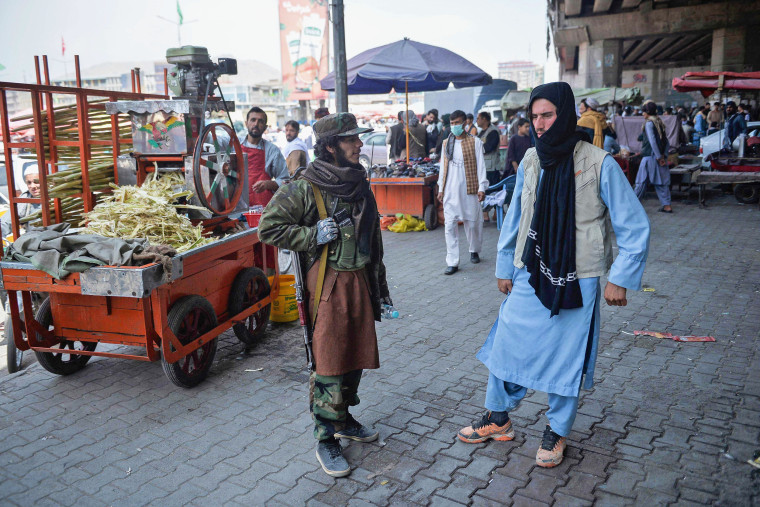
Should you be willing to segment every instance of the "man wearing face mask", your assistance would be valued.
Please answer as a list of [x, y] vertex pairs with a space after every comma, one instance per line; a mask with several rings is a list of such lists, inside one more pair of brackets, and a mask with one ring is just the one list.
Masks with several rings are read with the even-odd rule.
[[[646, 214], [620, 168], [610, 155], [586, 141], [588, 135], [577, 131], [574, 96], [568, 83], [559, 82], [541, 85], [533, 89], [528, 107], [532, 133], [536, 139], [536, 147], [528, 150], [518, 169], [514, 194], [500, 234], [496, 267], [497, 288], [508, 296], [501, 306], [498, 317], [477, 357], [489, 370], [485, 402], [486, 412], [480, 420], [458, 432], [459, 439], [470, 444], [492, 439], [502, 441], [512, 440], [515, 434], [508, 413], [516, 408], [528, 389], [548, 392], [548, 422], [535, 460], [539, 467], [553, 467], [562, 462], [568, 436], [575, 420], [580, 388], [591, 388], [599, 338], [601, 294], [600, 277], [610, 271], [603, 296], [608, 305], [623, 306], [627, 305], [626, 290], [639, 290], [648, 251], [649, 225]], [[612, 254], [615, 235], [619, 252], [614, 262]]]
[[246, 119], [246, 124], [248, 131], [240, 140], [243, 152], [247, 154], [247, 162], [249, 190], [248, 195], [249, 205], [266, 205], [272, 197], [277, 189], [288, 180], [289, 176], [286, 162], [279, 148], [273, 143], [267, 141], [262, 137], [267, 128], [267, 114], [258, 107], [254, 107], [249, 110]]
[[452, 275], [458, 271], [459, 263], [459, 237], [458, 222], [462, 220], [469, 247], [470, 261], [475, 264], [480, 262], [479, 253], [482, 246], [483, 215], [480, 203], [484, 200], [488, 182], [483, 154], [483, 144], [480, 139], [465, 133], [466, 115], [462, 110], [455, 110], [450, 116], [451, 133], [443, 144], [438, 199], [443, 203], [445, 223], [445, 234], [447, 251], [445, 275]]

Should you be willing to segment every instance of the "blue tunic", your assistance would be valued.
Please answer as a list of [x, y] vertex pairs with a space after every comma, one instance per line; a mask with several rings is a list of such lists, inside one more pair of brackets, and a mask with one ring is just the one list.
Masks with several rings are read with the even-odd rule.
[[[600, 324], [599, 306], [601, 295], [599, 277], [583, 278], [579, 280], [583, 298], [583, 308], [563, 310], [556, 316], [550, 319], [550, 311], [542, 305], [528, 281], [529, 275], [525, 268], [519, 269], [514, 266], [514, 257], [521, 211], [521, 197], [524, 179], [522, 162], [518, 169], [514, 193], [498, 242], [496, 278], [513, 280], [513, 291], [501, 305], [498, 317], [477, 357], [486, 365], [491, 373], [500, 379], [533, 389], [565, 396], [578, 396], [583, 374], [587, 376], [582, 386], [589, 390], [593, 385], [593, 374], [597, 352]], [[619, 250], [608, 277], [609, 281], [628, 290], [639, 290], [649, 248], [649, 222], [646, 214], [621, 169], [611, 156], [606, 156], [602, 165], [599, 184], [601, 198], [608, 207]]]

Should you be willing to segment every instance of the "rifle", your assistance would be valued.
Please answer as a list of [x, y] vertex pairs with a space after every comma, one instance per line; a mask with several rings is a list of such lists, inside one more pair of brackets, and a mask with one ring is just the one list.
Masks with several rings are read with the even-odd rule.
[[291, 250], [292, 261], [295, 278], [295, 292], [300, 324], [303, 329], [304, 344], [306, 352], [307, 364], [309, 371], [313, 371], [315, 366], [312, 351], [312, 331], [308, 309], [308, 299], [304, 276], [299, 253]]

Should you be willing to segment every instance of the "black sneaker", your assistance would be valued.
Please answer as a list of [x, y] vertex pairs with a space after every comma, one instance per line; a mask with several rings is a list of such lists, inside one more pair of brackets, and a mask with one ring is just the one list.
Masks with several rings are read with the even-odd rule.
[[318, 442], [316, 452], [316, 456], [325, 473], [334, 477], [344, 477], [349, 475], [351, 471], [348, 463], [342, 454], [342, 447], [336, 439], [329, 438]]
[[471, 263], [475, 264], [480, 263], [479, 253], [472, 252], [470, 255], [470, 259]]
[[375, 430], [362, 425], [349, 414], [348, 413], [346, 427], [342, 430], [339, 431], [334, 434], [334, 438], [345, 438], [360, 442], [371, 442], [378, 439], [379, 433]]

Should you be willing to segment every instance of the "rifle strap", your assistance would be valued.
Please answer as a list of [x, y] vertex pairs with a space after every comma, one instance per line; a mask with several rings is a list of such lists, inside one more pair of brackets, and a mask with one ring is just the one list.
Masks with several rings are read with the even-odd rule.
[[[327, 263], [328, 244], [324, 244], [320, 256], [320, 264], [318, 270], [318, 276], [317, 283], [314, 294], [314, 301], [311, 319], [312, 329], [316, 324], [316, 319], [324, 281]], [[321, 192], [317, 186], [312, 182], [310, 182], [315, 199], [320, 220], [327, 218], [327, 212]]]

